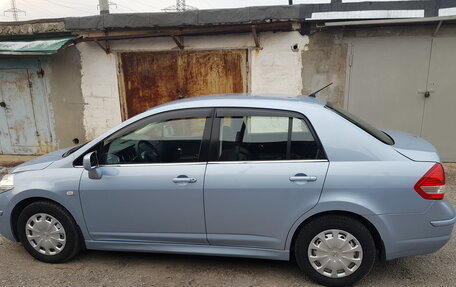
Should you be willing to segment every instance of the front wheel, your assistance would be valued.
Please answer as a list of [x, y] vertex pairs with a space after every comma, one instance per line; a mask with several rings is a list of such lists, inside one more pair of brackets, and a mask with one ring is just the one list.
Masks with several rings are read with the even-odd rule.
[[19, 216], [17, 224], [18, 236], [23, 246], [32, 256], [41, 261], [49, 263], [59, 263], [67, 261], [76, 255], [80, 249], [80, 238], [77, 226], [73, 218], [64, 208], [54, 203], [46, 201], [40, 201], [32, 203], [24, 208]]
[[375, 261], [376, 253], [375, 243], [370, 232], [362, 223], [355, 219], [347, 216], [328, 215], [316, 218], [305, 225], [299, 233], [295, 243], [295, 256], [298, 264], [302, 271], [315, 281], [323, 285], [330, 286], [350, 286], [360, 280], [369, 273], [372, 268]]

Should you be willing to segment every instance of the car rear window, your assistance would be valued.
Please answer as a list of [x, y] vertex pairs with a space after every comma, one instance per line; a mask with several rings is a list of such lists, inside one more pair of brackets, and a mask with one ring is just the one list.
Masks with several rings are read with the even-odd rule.
[[394, 144], [394, 140], [389, 136], [385, 133], [379, 130], [373, 126], [345, 110], [341, 108], [333, 106], [332, 104], [328, 104], [325, 106], [339, 115], [357, 126], [376, 138], [384, 143], [389, 145], [393, 145]]

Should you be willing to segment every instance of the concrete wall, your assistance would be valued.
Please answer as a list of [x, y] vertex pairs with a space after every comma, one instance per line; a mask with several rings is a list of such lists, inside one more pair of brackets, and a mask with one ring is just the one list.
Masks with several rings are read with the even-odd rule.
[[343, 42], [343, 33], [340, 31], [330, 31], [328, 32], [319, 32], [312, 35], [308, 44], [302, 53], [302, 75], [303, 87], [302, 94], [306, 95], [318, 90], [323, 87], [332, 82], [331, 86], [317, 94], [317, 96], [323, 98], [332, 103], [343, 108], [346, 89], [348, 50], [348, 44]]
[[309, 44], [309, 37], [300, 35], [298, 32], [284, 32], [280, 33], [260, 33], [260, 40], [263, 50], [251, 50], [251, 93], [258, 93], [283, 94], [294, 95], [298, 95], [302, 94], [303, 85], [302, 78], [302, 61], [300, 52]]
[[[269, 32], [260, 34], [260, 42], [263, 49], [255, 49], [252, 34], [241, 34], [195, 37], [184, 37], [185, 50], [235, 49], [244, 48], [249, 50], [249, 71], [248, 75], [249, 91], [254, 94], [259, 93], [266, 93], [296, 95], [301, 94], [303, 89], [301, 52], [309, 42], [308, 36], [303, 36], [296, 32], [281, 32], [275, 33]], [[81, 84], [83, 99], [85, 103], [84, 110], [84, 126], [86, 139], [90, 140], [121, 122], [119, 92], [117, 52], [130, 51], [164, 51], [178, 48], [175, 43], [169, 36], [161, 38], [155, 38], [115, 41], [110, 41], [111, 54], [106, 54], [96, 43], [81, 43], [76, 46], [81, 54], [82, 74]]]
[[45, 72], [46, 77], [50, 86], [50, 91], [49, 96], [52, 108], [55, 125], [56, 143], [58, 148], [62, 148], [74, 145], [77, 141], [84, 142], [85, 138], [85, 132], [83, 124], [83, 119], [84, 103], [81, 90], [81, 61], [78, 50], [74, 47], [72, 47], [50, 57], [48, 67]]

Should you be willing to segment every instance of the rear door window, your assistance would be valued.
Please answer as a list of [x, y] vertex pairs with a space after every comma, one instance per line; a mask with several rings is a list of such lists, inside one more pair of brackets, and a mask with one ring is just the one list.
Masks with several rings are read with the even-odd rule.
[[219, 135], [217, 161], [260, 161], [283, 160], [304, 160], [319, 159], [323, 158], [323, 153], [319, 144], [304, 119], [286, 116], [257, 116], [228, 116], [220, 117], [219, 124]]

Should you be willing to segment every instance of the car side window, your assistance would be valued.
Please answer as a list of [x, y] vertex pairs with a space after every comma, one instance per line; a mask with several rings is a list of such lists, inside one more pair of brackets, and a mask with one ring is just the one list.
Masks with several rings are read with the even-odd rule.
[[306, 122], [302, 119], [296, 118], [292, 118], [291, 142], [290, 145], [290, 159], [303, 160], [320, 159], [322, 153], [318, 144], [311, 132]]
[[302, 119], [293, 117], [279, 116], [228, 116], [220, 118], [220, 128], [218, 158], [219, 161], [240, 161], [283, 160], [294, 160], [317, 159], [320, 157], [320, 149], [306, 122]]
[[165, 120], [155, 121], [142, 125], [129, 132], [111, 140], [104, 145], [101, 162], [106, 165], [152, 163], [166, 163], [195, 162], [199, 161], [200, 152], [207, 118], [203, 117], [193, 117], [191, 118], [178, 118]]

